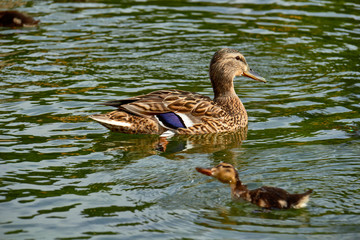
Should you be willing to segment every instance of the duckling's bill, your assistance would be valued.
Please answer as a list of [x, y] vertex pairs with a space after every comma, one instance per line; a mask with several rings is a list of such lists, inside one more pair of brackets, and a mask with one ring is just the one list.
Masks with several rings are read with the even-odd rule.
[[245, 76], [253, 79], [258, 81], [266, 83], [267, 82], [265, 78], [261, 77], [260, 75], [253, 71], [253, 70], [250, 69], [246, 71], [242, 74]]
[[201, 168], [197, 167], [196, 170], [201, 173], [208, 176], [212, 176], [212, 172], [211, 169]]

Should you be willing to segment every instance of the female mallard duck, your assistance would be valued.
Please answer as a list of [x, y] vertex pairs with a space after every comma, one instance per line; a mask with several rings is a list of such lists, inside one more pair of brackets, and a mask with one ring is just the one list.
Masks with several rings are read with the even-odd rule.
[[23, 13], [17, 11], [11, 10], [13, 11], [0, 11], [0, 27], [33, 27], [37, 25], [39, 21], [40, 20], [35, 20], [31, 17]]
[[247, 126], [248, 120], [246, 111], [242, 103], [236, 94], [234, 89], [233, 80], [235, 76], [245, 76], [262, 82], [266, 82], [266, 80], [251, 70], [242, 54], [236, 50], [227, 48], [223, 48], [215, 53], [210, 64], [210, 77], [214, 93], [214, 100], [202, 95], [196, 93], [178, 90], [161, 90], [138, 96], [122, 100], [118, 100], [101, 103], [105, 105], [119, 108], [109, 113], [89, 116], [94, 120], [100, 123], [111, 130], [124, 133], [137, 134], [165, 134], [162, 136], [177, 134], [201, 134], [230, 131], [234, 131]]
[[217, 178], [220, 182], [225, 183], [229, 183], [231, 188], [232, 197], [236, 199], [243, 199], [256, 205], [263, 208], [270, 209], [274, 208], [281, 209], [295, 208], [296, 209], [306, 207], [307, 202], [309, 201], [309, 197], [313, 190], [308, 190], [307, 192], [299, 194], [291, 194], [284, 190], [280, 188], [266, 186], [256, 189], [252, 190], [248, 190], [247, 186], [242, 184], [239, 178], [238, 173], [234, 167], [230, 164], [222, 163], [217, 166], [213, 168], [209, 169], [201, 168], [196, 168], [197, 171], [203, 174]]

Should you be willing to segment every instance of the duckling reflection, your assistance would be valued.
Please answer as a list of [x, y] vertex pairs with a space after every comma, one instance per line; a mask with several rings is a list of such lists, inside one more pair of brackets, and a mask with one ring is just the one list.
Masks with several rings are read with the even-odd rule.
[[292, 208], [297, 209], [306, 207], [312, 190], [309, 190], [304, 193], [298, 194], [291, 194], [283, 189], [274, 187], [264, 186], [257, 189], [248, 190], [247, 185], [242, 184], [239, 178], [238, 172], [233, 165], [226, 163], [222, 163], [210, 169], [202, 168], [196, 168], [197, 171], [203, 174], [214, 177], [221, 182], [230, 184], [231, 190], [231, 194], [234, 199], [242, 199], [257, 205], [258, 206], [267, 209], [287, 209]]

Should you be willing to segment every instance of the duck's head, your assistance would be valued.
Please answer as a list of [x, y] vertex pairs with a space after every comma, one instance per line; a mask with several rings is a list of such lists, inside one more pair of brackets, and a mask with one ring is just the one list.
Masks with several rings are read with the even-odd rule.
[[245, 57], [238, 51], [234, 49], [224, 48], [219, 50], [214, 54], [210, 63], [210, 77], [213, 87], [215, 94], [219, 96], [219, 94], [228, 92], [229, 91], [233, 92], [233, 80], [235, 76], [245, 76], [261, 82], [266, 82], [265, 78], [262, 77], [253, 71], [249, 66], [246, 61]]
[[219, 181], [223, 183], [236, 184], [237, 181], [239, 181], [238, 173], [236, 169], [235, 169], [233, 165], [226, 163], [221, 163], [215, 167], [211, 168], [201, 168], [197, 167], [196, 170], [201, 173], [210, 176], [217, 178]]

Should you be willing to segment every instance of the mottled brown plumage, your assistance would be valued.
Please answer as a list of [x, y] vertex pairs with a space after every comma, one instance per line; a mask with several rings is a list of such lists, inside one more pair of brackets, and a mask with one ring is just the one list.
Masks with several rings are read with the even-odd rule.
[[[170, 131], [175, 134], [201, 134], [230, 131], [234, 131], [247, 126], [248, 120], [246, 111], [242, 103], [234, 91], [233, 80], [235, 76], [246, 76], [259, 81], [266, 82], [266, 80], [255, 73], [251, 71], [243, 56], [238, 51], [231, 49], [225, 48], [216, 52], [213, 57], [210, 64], [210, 77], [214, 92], [214, 99], [192, 92], [177, 90], [160, 90], [143, 95], [121, 100], [106, 102], [102, 104], [119, 108], [111, 113], [94, 115], [89, 117], [112, 130], [127, 133], [154, 134], [161, 134], [165, 132]], [[163, 114], [171, 113], [173, 115], [162, 118]]]
[[203, 168], [196, 168], [197, 171], [203, 174], [217, 178], [220, 182], [225, 183], [229, 183], [231, 188], [232, 197], [235, 199], [242, 199], [257, 205], [258, 206], [263, 208], [270, 209], [274, 208], [281, 209], [296, 208], [304, 208], [309, 200], [309, 197], [313, 190], [308, 190], [307, 192], [299, 194], [291, 194], [284, 190], [280, 188], [265, 186], [252, 190], [248, 190], [247, 186], [242, 183], [239, 178], [238, 173], [234, 167], [230, 164], [222, 163], [217, 166], [213, 168], [209, 169]]
[[36, 20], [24, 13], [19, 12], [14, 10], [10, 11], [0, 11], [0, 27], [32, 27], [37, 25], [39, 21], [40, 20]]

